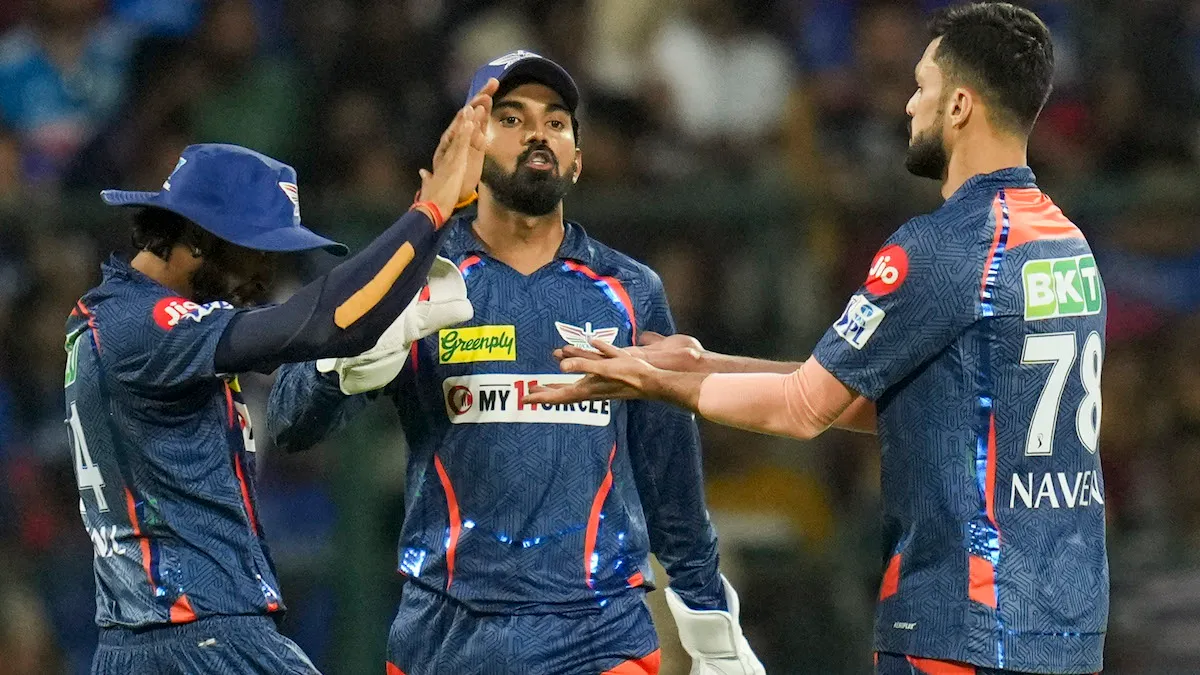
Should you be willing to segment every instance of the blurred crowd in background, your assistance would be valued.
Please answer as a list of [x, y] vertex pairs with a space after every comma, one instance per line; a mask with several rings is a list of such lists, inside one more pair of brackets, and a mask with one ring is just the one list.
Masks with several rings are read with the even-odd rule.
[[[3, 673], [85, 673], [96, 641], [90, 543], [80, 523], [62, 407], [63, 323], [76, 298], [98, 281], [98, 263], [113, 250], [128, 250], [128, 214], [100, 205], [99, 188], [157, 189], [191, 142], [231, 142], [257, 149], [298, 167], [303, 220], [318, 231], [359, 247], [406, 209], [439, 136], [478, 65], [516, 48], [532, 49], [565, 65], [582, 88], [583, 174], [566, 210], [594, 236], [654, 266], [663, 277], [679, 326], [712, 349], [801, 360], [863, 278], [877, 245], [904, 220], [939, 205], [938, 185], [906, 175], [902, 160], [908, 134], [904, 106], [914, 88], [912, 70], [926, 43], [923, 19], [939, 0], [6, 0], [0, 4], [0, 663]], [[1047, 0], [1027, 3], [1052, 27], [1058, 65], [1054, 92], [1031, 141], [1030, 160], [1042, 186], [1087, 233], [1107, 284], [1109, 307], [1102, 440], [1113, 593], [1106, 673], [1200, 672], [1200, 85], [1200, 2], [1193, 0]], [[742, 594], [742, 624], [770, 673], [864, 673], [869, 671], [871, 610], [884, 557], [878, 537], [878, 447], [874, 438], [834, 432], [807, 444], [704, 425], [709, 503], [722, 540], [722, 562]], [[311, 452], [283, 457], [259, 439], [263, 518], [291, 611], [285, 628], [329, 674], [381, 672], [386, 629], [400, 592], [393, 551], [402, 513], [404, 445], [391, 415], [379, 410]], [[332, 263], [315, 254], [294, 260], [280, 294]], [[271, 378], [259, 376], [244, 383], [259, 421]], [[679, 658], [668, 656], [664, 674], [687, 672]]]

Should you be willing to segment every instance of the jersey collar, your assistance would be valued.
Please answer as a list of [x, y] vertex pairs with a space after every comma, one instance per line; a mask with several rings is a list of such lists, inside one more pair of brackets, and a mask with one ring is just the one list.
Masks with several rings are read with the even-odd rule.
[[153, 282], [147, 276], [136, 270], [131, 265], [131, 261], [121, 254], [114, 253], [110, 255], [109, 259], [101, 264], [102, 277], [106, 281], [117, 278], [147, 282]]
[[162, 289], [174, 294], [174, 292], [153, 279], [132, 267], [130, 259], [121, 254], [113, 253], [108, 260], [101, 264], [102, 278], [103, 282], [118, 281], [127, 281], [143, 285], [151, 286]]
[[[474, 254], [487, 255], [486, 247], [473, 231], [474, 215], [458, 217], [451, 225], [452, 229], [442, 249], [452, 257]], [[564, 221], [565, 234], [556, 255], [556, 259], [569, 259], [578, 261], [586, 265], [592, 265], [596, 256], [596, 251], [582, 226], [572, 221]]]
[[1036, 187], [1036, 179], [1032, 170], [1027, 166], [1022, 166], [1002, 169], [991, 173], [975, 175], [968, 180], [946, 200], [947, 205], [968, 196], [985, 192], [990, 194], [1001, 188], [1029, 188]]

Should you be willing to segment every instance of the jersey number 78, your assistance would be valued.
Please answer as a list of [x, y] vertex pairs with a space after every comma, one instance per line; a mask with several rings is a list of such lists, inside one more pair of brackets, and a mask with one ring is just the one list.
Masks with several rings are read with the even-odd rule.
[[1085, 339], [1081, 355], [1077, 348], [1076, 332], [1032, 334], [1026, 336], [1021, 361], [1022, 365], [1051, 364], [1051, 368], [1035, 408], [1029, 427], [1025, 451], [1026, 456], [1049, 456], [1053, 454], [1053, 442], [1057, 420], [1069, 375], [1077, 357], [1081, 358], [1080, 377], [1085, 393], [1076, 410], [1076, 432], [1081, 443], [1091, 454], [1097, 451], [1102, 409], [1100, 382], [1103, 356], [1101, 335], [1094, 331]]

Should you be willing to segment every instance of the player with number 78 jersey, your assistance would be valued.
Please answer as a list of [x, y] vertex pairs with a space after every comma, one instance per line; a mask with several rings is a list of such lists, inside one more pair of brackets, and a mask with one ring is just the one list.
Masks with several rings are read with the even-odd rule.
[[908, 220], [883, 244], [860, 288], [802, 365], [704, 353], [686, 355], [648, 348], [634, 352], [603, 348], [603, 360], [568, 349], [561, 369], [591, 375], [565, 389], [539, 388], [529, 399], [545, 405], [597, 398], [656, 397], [696, 411], [711, 420], [749, 430], [810, 439], [832, 426], [877, 433], [882, 447], [883, 572], [875, 620], [876, 675], [977, 675], [1032, 673], [1076, 675], [1100, 671], [1109, 607], [1103, 481], [1098, 447], [1106, 308], [1103, 282], [1085, 236], [1038, 187], [1026, 160], [1029, 134], [1050, 91], [1054, 51], [1048, 29], [1035, 14], [1009, 3], [954, 4], [931, 21], [931, 40], [915, 70], [917, 88], [905, 111], [913, 120], [905, 167], [918, 176], [940, 180], [945, 202], [937, 211]]
[[1104, 501], [1098, 442], [1101, 413], [1100, 374], [1104, 348], [1105, 312], [1103, 284], [1086, 238], [1036, 186], [1029, 168], [1013, 168], [971, 178], [937, 212], [908, 221], [879, 251], [865, 283], [814, 351], [814, 359], [851, 389], [876, 402], [881, 445], [886, 562], [876, 622], [876, 647], [879, 652], [922, 655], [1024, 672], [1077, 673], [1098, 671], [1108, 608]]

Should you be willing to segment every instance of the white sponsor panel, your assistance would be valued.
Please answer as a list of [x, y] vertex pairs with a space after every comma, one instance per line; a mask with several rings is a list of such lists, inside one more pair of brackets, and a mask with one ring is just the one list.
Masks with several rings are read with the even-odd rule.
[[607, 426], [611, 418], [611, 405], [609, 401], [588, 402], [562, 405], [540, 405], [529, 403], [524, 400], [532, 388], [540, 384], [568, 384], [577, 381], [582, 375], [570, 374], [487, 374], [446, 378], [443, 382], [443, 394], [448, 419], [454, 424], [519, 423], [572, 424], [592, 426]]

